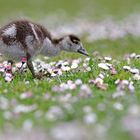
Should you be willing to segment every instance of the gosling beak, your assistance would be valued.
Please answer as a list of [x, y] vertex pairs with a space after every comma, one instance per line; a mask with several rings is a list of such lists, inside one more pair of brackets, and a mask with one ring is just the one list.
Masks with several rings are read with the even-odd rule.
[[89, 55], [83, 47], [82, 45], [79, 50], [78, 48], [78, 51], [77, 52], [84, 55], [89, 56]]

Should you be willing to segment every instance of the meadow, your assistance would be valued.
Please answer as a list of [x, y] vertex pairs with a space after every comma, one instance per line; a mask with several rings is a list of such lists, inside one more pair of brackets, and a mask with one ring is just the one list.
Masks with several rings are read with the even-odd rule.
[[[15, 72], [13, 80], [9, 83], [4, 81], [3, 74], [1, 72], [0, 81], [0, 139], [5, 140], [11, 140], [20, 138], [24, 140], [28, 138], [32, 139], [51, 140], [71, 140], [75, 139], [80, 140], [91, 140], [95, 139], [104, 140], [125, 140], [140, 139], [140, 60], [140, 4], [139, 0], [117, 0], [113, 1], [109, 0], [70, 0], [72, 1], [60, 0], [53, 1], [49, 0], [27, 0], [21, 1], [13, 0], [9, 2], [0, 0], [0, 20], [1, 26], [11, 20], [16, 19], [26, 18], [42, 24], [46, 27], [56, 36], [72, 32], [79, 35], [86, 49], [89, 53], [89, 57], [82, 56], [79, 54], [62, 52], [59, 57], [50, 58], [39, 56], [34, 59], [34, 65], [38, 63], [43, 70], [49, 73], [42, 80], [33, 79], [29, 70], [23, 74]], [[46, 66], [52, 69], [57, 69], [57, 73], [44, 68]]]

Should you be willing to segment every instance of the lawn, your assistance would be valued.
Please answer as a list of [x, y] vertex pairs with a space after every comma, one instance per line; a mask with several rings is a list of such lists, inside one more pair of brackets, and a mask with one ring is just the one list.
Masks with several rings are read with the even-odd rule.
[[[0, 0], [0, 21], [2, 25], [11, 19], [26, 18], [41, 23], [46, 26], [50, 27], [51, 31], [56, 32], [53, 30], [57, 29], [57, 32], [65, 33], [73, 28], [78, 32], [86, 49], [89, 53], [89, 57], [82, 56], [79, 54], [62, 52], [60, 56], [53, 58], [48, 58], [40, 56], [34, 59], [35, 63], [40, 63], [40, 65], [47, 64], [52, 68], [58, 69], [62, 72], [61, 74], [48, 72], [49, 74], [41, 80], [33, 79], [29, 70], [24, 73], [14, 73], [14, 79], [11, 83], [5, 82], [1, 73], [0, 80], [0, 127], [2, 140], [5, 140], [11, 137], [14, 137], [9, 140], [15, 139], [26, 134], [30, 135], [30, 139], [35, 139], [39, 138], [42, 140], [48, 139], [61, 140], [70, 140], [75, 139], [80, 140], [84, 139], [115, 140], [125, 140], [140, 139], [140, 81], [140, 48], [140, 31], [137, 29], [140, 29], [140, 4], [139, 0], [117, 0], [119, 1], [103, 0], [99, 1], [95, 0], [75, 0], [68, 1], [64, 0], [48, 1], [42, 0], [38, 1], [28, 0], [20, 1], [14, 0], [9, 4], [6, 4], [10, 2], [6, 0], [5, 1]], [[58, 67], [58, 63], [63, 66]], [[25, 135], [22, 139], [27, 139]], [[62, 25], [65, 29], [61, 30]], [[56, 28], [57, 24], [60, 28]], [[84, 27], [79, 29], [80, 26]]]

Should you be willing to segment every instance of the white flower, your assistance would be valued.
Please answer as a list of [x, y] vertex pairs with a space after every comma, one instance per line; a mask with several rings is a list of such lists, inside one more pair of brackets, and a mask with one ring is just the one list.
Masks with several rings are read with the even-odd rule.
[[82, 80], [81, 79], [77, 79], [75, 82], [76, 85], [81, 85], [82, 84]]
[[28, 105], [21, 105], [23, 104], [15, 106], [14, 111], [14, 113], [28, 113], [33, 111], [37, 109], [37, 105], [33, 104], [35, 105], [26, 106]]
[[105, 57], [103, 58], [107, 61], [111, 61], [113, 59], [110, 57]]
[[23, 123], [23, 129], [27, 131], [31, 131], [32, 127], [33, 127], [33, 123], [32, 120], [25, 120]]
[[8, 109], [9, 105], [8, 99], [6, 99], [6, 98], [1, 96], [0, 99], [0, 109], [4, 110]]
[[132, 69], [131, 67], [130, 72], [134, 74], [139, 74], [139, 70], [135, 68]]
[[71, 68], [72, 69], [76, 69], [78, 66], [78, 64], [76, 63], [72, 63]]
[[84, 122], [88, 124], [92, 124], [96, 122], [97, 121], [97, 117], [95, 113], [89, 113], [85, 115], [84, 118]]
[[86, 69], [87, 71], [91, 71], [91, 67], [87, 67]]
[[113, 107], [117, 110], [121, 111], [122, 109], [123, 111], [123, 105], [121, 103], [117, 102], [115, 103], [114, 103]]
[[98, 67], [104, 69], [105, 70], [109, 70], [109, 68], [106, 63], [100, 63], [99, 62]]
[[121, 97], [125, 95], [125, 92], [121, 90], [118, 91], [113, 94], [112, 95], [113, 98], [116, 98]]
[[133, 79], [138, 81], [139, 79], [140, 81], [140, 75], [139, 74], [135, 74], [133, 77]]
[[60, 107], [56, 106], [54, 106], [50, 107], [50, 108], [46, 114], [46, 119], [48, 119], [50, 121], [54, 121], [63, 117], [64, 114], [63, 113], [62, 109]]
[[123, 69], [126, 70], [130, 71], [131, 67], [129, 66], [123, 66]]

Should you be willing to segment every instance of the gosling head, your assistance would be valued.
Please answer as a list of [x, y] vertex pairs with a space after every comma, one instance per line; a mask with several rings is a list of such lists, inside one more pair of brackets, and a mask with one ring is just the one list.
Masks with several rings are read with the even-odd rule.
[[62, 42], [61, 46], [62, 44], [61, 48], [62, 50], [70, 52], [77, 52], [84, 55], [88, 56], [88, 54], [84, 48], [79, 38], [75, 35], [66, 35], [68, 36], [64, 36], [61, 41], [62, 41]]

